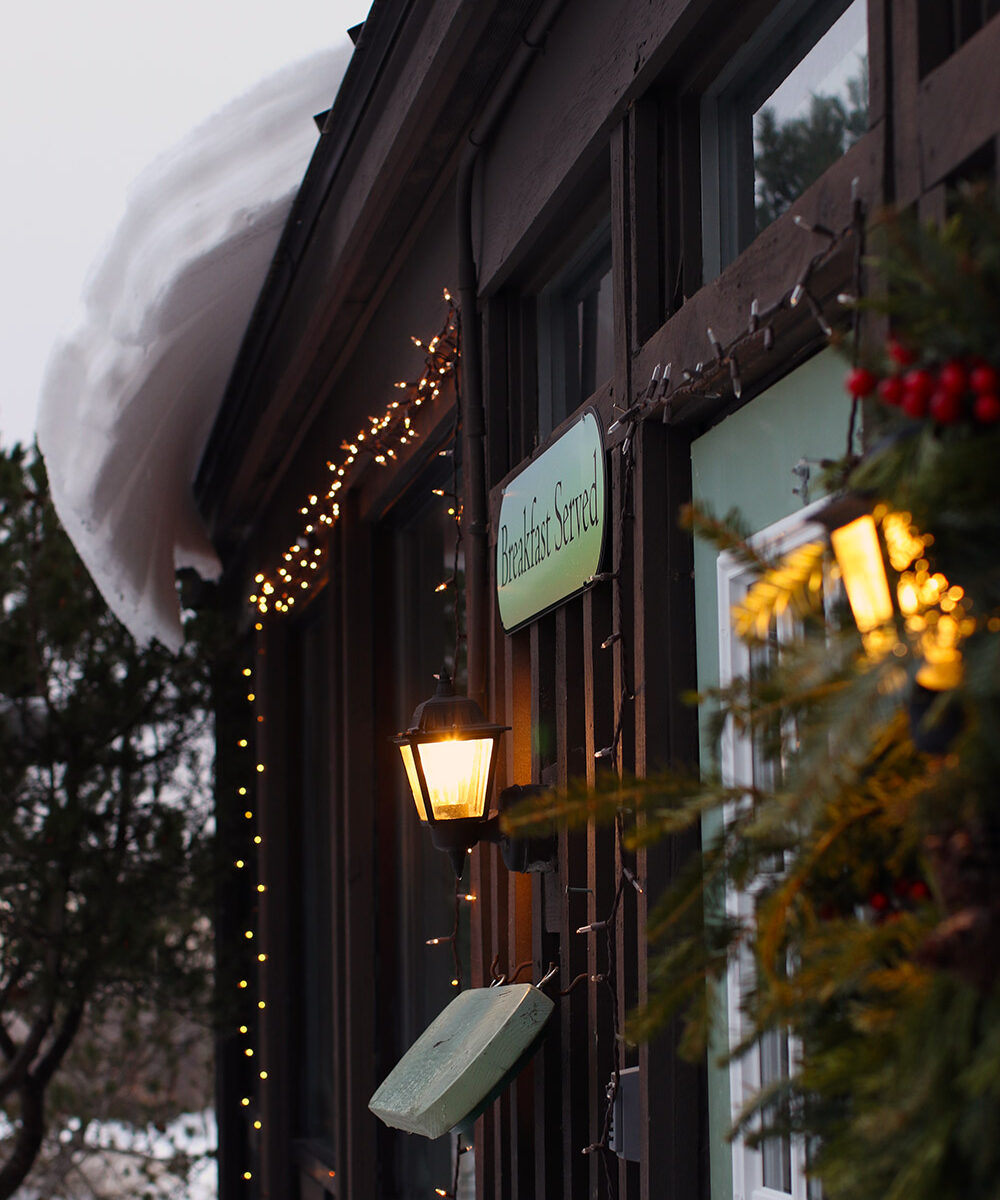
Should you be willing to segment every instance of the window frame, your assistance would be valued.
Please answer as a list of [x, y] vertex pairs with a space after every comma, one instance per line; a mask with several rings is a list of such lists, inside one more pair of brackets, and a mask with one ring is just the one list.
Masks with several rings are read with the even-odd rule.
[[850, 7], [853, 0], [781, 0], [702, 95], [700, 118], [702, 171], [702, 254], [704, 283], [716, 278], [757, 237], [754, 184], [753, 116], [777, 87]]
[[[607, 380], [595, 378], [593, 389], [584, 395], [578, 364], [577, 308], [613, 269], [612, 217], [609, 212], [583, 241], [564, 267], [547, 282], [536, 295], [537, 378], [538, 388], [537, 433], [540, 443], [564, 420], [588, 402]], [[612, 323], [611, 352], [614, 357], [614, 293], [612, 284]]]
[[[753, 578], [752, 569], [734, 553], [723, 550], [717, 560], [719, 655], [719, 684], [723, 689], [750, 670], [750, 649], [732, 631], [732, 609], [745, 594]], [[732, 1142], [733, 1200], [817, 1200], [818, 1188], [810, 1188], [805, 1172], [806, 1147], [802, 1137], [791, 1137], [789, 1147], [791, 1190], [787, 1192], [764, 1186], [764, 1149], [751, 1147], [741, 1135]], [[749, 539], [750, 546], [767, 554], [785, 553], [808, 542], [825, 539], [825, 530], [812, 517], [828, 503], [824, 497], [763, 528]], [[753, 964], [746, 946], [742, 946], [730, 960], [726, 980], [726, 1010], [730, 1051], [742, 1044], [749, 1032], [741, 1001], [753, 979]], [[736, 735], [731, 722], [727, 722], [721, 738], [720, 759], [723, 781], [728, 786], [754, 783], [754, 748], [750, 739]], [[733, 1058], [729, 1067], [731, 1121], [735, 1121], [746, 1099], [760, 1089], [762, 1072], [760, 1047]], [[755, 892], [742, 890], [726, 883], [726, 915], [743, 923], [754, 920]], [[788, 640], [794, 624], [786, 613], [784, 630], [779, 629], [779, 642]], [[797, 1047], [793, 1041], [788, 1044], [789, 1069], [794, 1069]], [[727, 825], [735, 814], [735, 805], [729, 805], [724, 813]]]

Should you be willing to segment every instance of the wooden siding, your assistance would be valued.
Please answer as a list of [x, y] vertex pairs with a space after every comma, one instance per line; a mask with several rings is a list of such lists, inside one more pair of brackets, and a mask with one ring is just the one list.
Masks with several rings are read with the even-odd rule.
[[[446, 1185], [447, 1146], [422, 1144], [378, 1127], [366, 1108], [371, 1091], [450, 994], [441, 961], [423, 942], [451, 923], [451, 870], [415, 822], [388, 738], [429, 691], [440, 648], [427, 638], [441, 604], [427, 584], [435, 565], [406, 524], [427, 493], [426, 474], [451, 432], [453, 395], [445, 394], [403, 463], [361, 481], [331, 537], [329, 579], [308, 610], [325, 624], [328, 692], [329, 880], [310, 902], [330, 905], [335, 1108], [332, 1137], [306, 1137], [298, 1100], [298, 1046], [288, 1001], [305, 983], [295, 925], [297, 787], [295, 762], [293, 626], [269, 623], [258, 647], [264, 841], [259, 929], [269, 953], [260, 1049], [271, 1075], [262, 1095], [261, 1196], [411, 1197]], [[752, 299], [766, 306], [789, 292], [818, 246], [785, 214], [703, 287], [698, 83], [713, 77], [721, 47], [705, 35], [713, 3], [568, 4], [510, 107], [482, 174], [482, 312], [464, 314], [467, 332], [482, 325], [491, 529], [504, 484], [578, 414], [539, 443], [535, 295], [547, 269], [609, 196], [615, 307], [614, 374], [589, 400], [606, 426], [643, 391], [657, 362], [683, 367], [709, 357], [708, 327], [725, 343], [746, 327]], [[476, 105], [468, 95], [425, 144], [407, 105], [430, 117], [448, 107], [430, 93], [440, 67], [451, 97], [470, 71], [486, 93], [503, 65], [505, 50], [473, 69], [463, 60], [462, 31], [479, 54], [489, 21], [474, 22], [468, 5], [442, 0], [413, 7], [428, 21], [393, 61], [418, 64], [414, 78], [385, 80], [370, 145], [360, 135], [351, 155], [359, 176], [339, 180], [317, 226], [313, 260], [297, 281], [239, 411], [248, 421], [211, 496], [221, 537], [246, 548], [228, 564], [232, 584], [272, 554], [324, 448], [353, 433], [385, 381], [406, 375], [407, 336], [423, 333], [455, 262], [450, 216], [456, 137]], [[624, 715], [617, 769], [639, 773], [697, 761], [695, 714], [680, 698], [695, 682], [691, 544], [676, 520], [690, 493], [690, 440], [817, 349], [823, 338], [803, 305], [775, 315], [775, 349], [742, 357], [743, 397], [726, 387], [634, 432], [628, 477], [620, 429], [609, 441], [609, 564], [618, 579], [599, 583], [510, 637], [500, 629], [492, 583], [489, 605], [489, 716], [512, 726], [496, 783], [564, 783], [611, 768], [594, 754], [611, 743], [620, 710]], [[648, 987], [647, 908], [698, 845], [689, 837], [638, 854], [642, 895], [626, 886], [610, 935], [575, 931], [610, 914], [621, 862], [632, 862], [612, 827], [559, 832], [557, 871], [547, 875], [509, 875], [495, 846], [480, 846], [470, 858], [472, 984], [483, 987], [498, 972], [538, 980], [556, 962], [557, 1008], [539, 1055], [475, 1126], [477, 1200], [573, 1200], [606, 1195], [602, 1155], [582, 1152], [602, 1139], [617, 1023]], [[945, 61], [921, 62], [939, 0], [869, 0], [870, 130], [794, 204], [805, 219], [839, 230], [850, 220], [853, 182], [870, 215], [892, 199], [941, 215], [947, 181], [1000, 136], [1000, 19], [990, 20]], [[619, 1064], [640, 1066], [641, 1162], [606, 1160], [620, 1200], [701, 1200], [708, 1192], [705, 1072], [678, 1059], [671, 1029], [647, 1047], [619, 1047]], [[811, 280], [815, 297], [826, 307], [853, 281], [849, 245]], [[507, 36], [535, 7], [525, 3], [507, 23], [490, 8]], [[229, 1049], [222, 1080], [237, 1073]]]

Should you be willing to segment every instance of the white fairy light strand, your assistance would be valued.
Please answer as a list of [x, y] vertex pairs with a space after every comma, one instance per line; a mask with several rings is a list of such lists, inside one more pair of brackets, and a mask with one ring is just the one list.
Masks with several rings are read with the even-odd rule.
[[[726, 345], [722, 344], [711, 326], [705, 330], [710, 356], [684, 368], [674, 369], [674, 363], [657, 364], [642, 395], [613, 422], [608, 433], [659, 414], [665, 424], [672, 422], [686, 402], [699, 397], [721, 398], [720, 387], [728, 386], [737, 401], [742, 397], [743, 385], [739, 353], [757, 341], [765, 352], [773, 351], [775, 343], [774, 320], [783, 311], [796, 308], [805, 303], [824, 338], [833, 336], [832, 325], [810, 285], [815, 273], [839, 253], [846, 242], [852, 240], [854, 245], [853, 292], [840, 292], [837, 297], [838, 304], [852, 308], [853, 353], [857, 354], [858, 322], [857, 302], [861, 293], [865, 211], [858, 194], [859, 182], [856, 178], [852, 183], [851, 220], [837, 233], [823, 225], [810, 223], [797, 214], [793, 219], [795, 226], [808, 235], [823, 238], [824, 244], [810, 259], [792, 287], [768, 307], [762, 308], [757, 298], [752, 298], [746, 328]], [[852, 415], [851, 428], [853, 433], [856, 418]]]
[[287, 613], [318, 577], [325, 560], [325, 549], [319, 536], [335, 524], [340, 515], [339, 494], [359, 468], [369, 462], [384, 468], [397, 458], [401, 449], [420, 437], [414, 425], [417, 409], [438, 397], [446, 378], [455, 372], [460, 353], [458, 307], [447, 287], [442, 295], [448, 306], [447, 316], [439, 332], [427, 342], [412, 336], [413, 344], [426, 352], [420, 378], [394, 384], [403, 394], [389, 403], [381, 416], [369, 415], [366, 427], [341, 444], [341, 456], [327, 460], [327, 468], [333, 477], [327, 486], [310, 492], [297, 511], [303, 520], [297, 538], [289, 545], [276, 568], [270, 572], [257, 572], [249, 602], [263, 615], [272, 612]]
[[[250, 1073], [254, 1085], [241, 1090], [238, 1103], [241, 1110], [253, 1109], [252, 1130], [259, 1136], [263, 1128], [259, 1092], [269, 1076], [267, 1068], [260, 1060], [258, 1040], [259, 1028], [254, 1027], [267, 1005], [261, 997], [261, 981], [269, 955], [261, 943], [257, 920], [252, 918], [246, 922], [241, 941], [250, 947], [250, 958], [236, 982], [236, 989], [242, 997], [252, 990], [256, 997], [252, 1011], [245, 1002], [240, 1005], [237, 1033], [240, 1038], [244, 1058], [251, 1063]], [[236, 742], [239, 749], [247, 752], [254, 767], [241, 770], [236, 793], [237, 801], [241, 807], [243, 820], [249, 824], [249, 842], [246, 850], [234, 862], [234, 868], [241, 873], [251, 871], [258, 875], [253, 894], [255, 902], [250, 909], [256, 915], [259, 899], [268, 890], [260, 871], [260, 849], [264, 841], [258, 822], [258, 797], [255, 783], [267, 768], [256, 751], [256, 740], [249, 731]], [[246, 689], [246, 702], [252, 714], [257, 700], [251, 665], [240, 669], [241, 683]], [[255, 1176], [248, 1161], [241, 1173], [242, 1182], [249, 1185]], [[263, 715], [259, 711], [253, 721], [254, 726], [265, 723]], [[256, 967], [256, 985], [251, 989], [251, 965]], [[259, 621], [254, 626], [257, 636], [263, 631], [263, 625]], [[249, 1139], [244, 1147], [249, 1151]]]

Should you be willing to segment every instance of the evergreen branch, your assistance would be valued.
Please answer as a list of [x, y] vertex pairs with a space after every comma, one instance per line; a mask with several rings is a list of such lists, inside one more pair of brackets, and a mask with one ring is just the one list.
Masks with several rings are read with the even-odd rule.
[[761, 641], [765, 640], [771, 625], [787, 612], [801, 618], [821, 610], [823, 593], [825, 546], [818, 542], [810, 542], [789, 552], [775, 565], [768, 567], [752, 585], [741, 602], [733, 610], [733, 625], [738, 638], [746, 639], [752, 635]]

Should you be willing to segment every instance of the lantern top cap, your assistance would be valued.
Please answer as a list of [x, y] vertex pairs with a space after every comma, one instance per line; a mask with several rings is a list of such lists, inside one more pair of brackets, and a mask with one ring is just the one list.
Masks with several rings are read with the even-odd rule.
[[486, 735], [507, 728], [489, 723], [478, 703], [470, 698], [456, 695], [450, 674], [445, 669], [435, 675], [437, 686], [433, 696], [417, 705], [411, 718], [409, 733], [436, 733], [450, 731], [480, 730]]
[[834, 495], [827, 502], [811, 519], [825, 528], [829, 532], [844, 526], [861, 517], [871, 514], [875, 501], [874, 496], [868, 492], [849, 491]]

